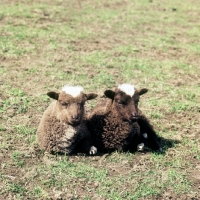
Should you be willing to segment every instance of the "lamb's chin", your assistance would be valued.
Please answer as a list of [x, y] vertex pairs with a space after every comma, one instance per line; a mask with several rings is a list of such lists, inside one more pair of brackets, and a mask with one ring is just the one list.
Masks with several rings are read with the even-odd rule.
[[80, 121], [69, 121], [68, 124], [75, 127], [79, 125], [80, 125]]
[[134, 124], [134, 123], [138, 121], [136, 120], [124, 120], [124, 123], [130, 126]]

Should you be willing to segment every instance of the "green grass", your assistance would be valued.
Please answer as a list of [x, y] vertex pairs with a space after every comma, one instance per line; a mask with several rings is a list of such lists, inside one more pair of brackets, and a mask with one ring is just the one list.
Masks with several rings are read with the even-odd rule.
[[11, 156], [11, 157], [13, 161], [18, 167], [23, 167], [21, 166], [25, 165], [25, 163], [22, 158], [23, 158], [24, 155], [18, 152], [13, 152]]
[[[200, 158], [199, 134], [200, 88], [199, 80], [200, 74], [199, 67], [200, 63], [199, 58], [200, 49], [199, 40], [200, 35], [198, 22], [200, 3], [196, 0], [192, 2], [184, 0], [156, 1], [118, 0], [104, 1], [62, 1], [58, 0], [52, 1], [47, 0], [37, 1], [12, 1], [4, 0], [0, 5], [0, 101], [0, 199], [45, 199], [56, 198], [85, 200], [102, 199], [118, 200], [157, 199], [179, 199], [190, 198], [199, 199], [198, 176], [191, 176], [197, 172]], [[97, 100], [87, 102], [88, 109], [94, 107], [101, 98], [105, 89], [113, 88], [122, 83], [129, 83], [134, 84], [139, 88], [149, 88], [148, 93], [141, 97], [139, 105], [141, 109], [149, 118], [160, 138], [164, 153], [158, 154], [147, 149], [146, 153], [132, 153], [114, 152], [112, 154], [89, 157], [81, 155], [73, 156], [50, 155], [39, 149], [36, 140], [36, 132], [39, 122], [44, 111], [52, 100], [45, 94], [50, 91], [58, 91], [64, 84], [75, 85], [82, 85], [86, 93], [92, 92], [99, 93]]]

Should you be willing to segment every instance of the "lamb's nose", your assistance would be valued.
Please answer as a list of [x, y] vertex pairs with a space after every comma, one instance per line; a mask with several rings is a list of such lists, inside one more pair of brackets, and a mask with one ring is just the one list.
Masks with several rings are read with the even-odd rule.
[[132, 121], [134, 121], [138, 119], [138, 115], [136, 113], [132, 113]]
[[74, 115], [73, 114], [72, 119], [77, 120], [78, 119], [78, 115]]
[[138, 115], [136, 113], [132, 113], [132, 117], [134, 118], [138, 118]]

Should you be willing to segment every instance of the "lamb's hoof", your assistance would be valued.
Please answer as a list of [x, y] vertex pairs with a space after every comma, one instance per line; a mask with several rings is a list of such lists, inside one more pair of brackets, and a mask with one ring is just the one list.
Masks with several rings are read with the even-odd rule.
[[140, 143], [142, 144], [138, 144], [137, 149], [139, 151], [144, 151], [144, 143]]
[[93, 146], [91, 146], [90, 149], [89, 153], [90, 155], [94, 155], [97, 154], [97, 148]]
[[148, 137], [147, 133], [143, 133], [143, 136], [146, 140]]

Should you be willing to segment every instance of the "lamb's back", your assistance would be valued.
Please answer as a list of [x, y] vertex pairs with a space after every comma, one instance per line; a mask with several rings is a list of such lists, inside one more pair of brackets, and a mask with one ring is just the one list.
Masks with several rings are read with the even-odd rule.
[[51, 138], [52, 132], [52, 124], [55, 124], [56, 126], [57, 121], [54, 113], [55, 113], [56, 102], [52, 102], [47, 108], [44, 112], [40, 121], [37, 131], [36, 135], [37, 139], [37, 141], [40, 146], [41, 147], [46, 150], [48, 145], [49, 141], [51, 141], [50, 136]]

